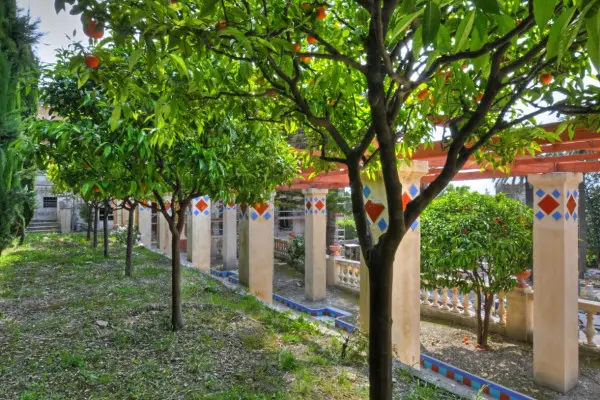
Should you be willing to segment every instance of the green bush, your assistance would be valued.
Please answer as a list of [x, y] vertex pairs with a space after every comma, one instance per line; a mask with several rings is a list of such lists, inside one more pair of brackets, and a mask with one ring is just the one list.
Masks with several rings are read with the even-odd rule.
[[353, 240], [357, 238], [357, 233], [354, 220], [349, 218], [350, 219], [345, 219], [338, 221], [338, 226], [343, 228], [344, 229], [345, 237], [346, 240]]
[[305, 260], [305, 240], [304, 236], [295, 236], [289, 243], [287, 251], [287, 264], [293, 267], [300, 272], [304, 272]]

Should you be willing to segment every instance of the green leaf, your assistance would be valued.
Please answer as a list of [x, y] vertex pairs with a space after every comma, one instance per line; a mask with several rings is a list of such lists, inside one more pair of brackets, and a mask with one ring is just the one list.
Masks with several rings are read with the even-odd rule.
[[414, 19], [422, 14], [423, 14], [424, 10], [422, 9], [418, 11], [408, 15], [404, 15], [403, 17], [399, 19], [391, 31], [391, 42], [393, 43], [397, 42], [400, 37], [404, 31], [408, 28]]
[[457, 29], [456, 34], [456, 42], [454, 48], [455, 52], [460, 52], [464, 47], [468, 39], [474, 24], [475, 18], [475, 12], [469, 11], [465, 16], [460, 23]]
[[111, 114], [110, 125], [111, 130], [114, 131], [116, 128], [118, 124], [121, 114], [121, 106], [120, 104], [116, 104]]
[[422, 41], [425, 46], [434, 42], [440, 27], [441, 14], [439, 6], [431, 0], [429, 0], [424, 11], [423, 22]]
[[565, 10], [554, 23], [551, 28], [546, 50], [548, 51], [546, 56], [548, 60], [558, 56], [562, 39], [564, 38], [568, 24], [575, 12], [577, 8], [571, 8]]
[[588, 39], [586, 45], [586, 47], [592, 63], [596, 69], [600, 71], [600, 9], [596, 14], [591, 17], [586, 19], [586, 26], [588, 34]]
[[77, 86], [79, 90], [87, 81], [88, 81], [90, 76], [90, 72], [88, 71], [86, 71], [79, 76]]
[[188, 73], [188, 69], [186, 64], [184, 60], [179, 56], [175, 54], [171, 53], [169, 55], [171, 59], [173, 59], [176, 63], [176, 64], [182, 75], [189, 76]]
[[142, 54], [143, 50], [140, 48], [136, 48], [132, 53], [129, 60], [129, 70], [132, 71], [134, 67], [140, 58]]
[[533, 0], [533, 8], [535, 21], [541, 30], [545, 28], [548, 22], [554, 14], [554, 9], [556, 5], [556, 0]]
[[199, 17], [204, 17], [211, 16], [214, 14], [216, 7], [220, 3], [217, 1], [209, 0], [205, 0], [199, 14]]
[[498, 14], [500, 13], [499, 5], [497, 0], [473, 0], [473, 4], [474, 4], [476, 8], [487, 13]]

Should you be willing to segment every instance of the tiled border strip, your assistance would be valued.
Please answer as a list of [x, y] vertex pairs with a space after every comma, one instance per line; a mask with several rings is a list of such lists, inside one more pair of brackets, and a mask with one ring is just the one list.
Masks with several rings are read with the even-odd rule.
[[[452, 366], [429, 356], [421, 354], [420, 359], [421, 367], [453, 380], [458, 383], [478, 391], [482, 390], [483, 393], [500, 400], [536, 400], [531, 397], [522, 394]], [[295, 311], [306, 313], [313, 317], [324, 316], [328, 316], [334, 318], [335, 322], [335, 327], [348, 332], [352, 332], [359, 328], [339, 319], [341, 317], [350, 316], [350, 313], [332, 307], [328, 307], [317, 309], [311, 309], [293, 301], [278, 295], [274, 294], [272, 299], [277, 303], [283, 305]], [[211, 270], [211, 274], [236, 284], [238, 283], [237, 274], [232, 271], [225, 271]]]
[[421, 355], [420, 363], [423, 368], [430, 370], [455, 381], [456, 382], [467, 386], [478, 391], [482, 389], [483, 393], [500, 400], [534, 400], [533, 398], [522, 394], [467, 372], [426, 355]]

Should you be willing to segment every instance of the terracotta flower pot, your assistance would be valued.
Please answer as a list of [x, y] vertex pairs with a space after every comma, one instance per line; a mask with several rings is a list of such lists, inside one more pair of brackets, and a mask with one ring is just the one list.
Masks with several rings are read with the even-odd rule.
[[332, 252], [332, 255], [335, 256], [340, 256], [341, 254], [341, 246], [339, 245], [330, 245], [330, 247], [329, 247]]
[[528, 269], [516, 274], [515, 275], [518, 281], [517, 286], [519, 288], [527, 288], [530, 286], [524, 281], [531, 275], [531, 271]]
[[293, 238], [297, 236], [297, 233], [293, 232], [290, 232], [289, 235], [290, 238]]

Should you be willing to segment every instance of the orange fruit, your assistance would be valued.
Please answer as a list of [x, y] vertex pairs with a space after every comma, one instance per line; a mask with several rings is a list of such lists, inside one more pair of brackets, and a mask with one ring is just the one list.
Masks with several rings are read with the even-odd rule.
[[473, 100], [477, 102], [480, 102], [481, 101], [483, 97], [483, 93], [479, 93], [479, 94], [475, 96], [474, 94], [473, 99]]
[[85, 63], [87, 67], [92, 69], [96, 69], [99, 67], [100, 63], [100, 62], [99, 58], [94, 55], [88, 55], [86, 56], [85, 57]]
[[96, 39], [101, 39], [104, 35], [104, 27], [97, 22], [92, 20], [89, 16], [85, 16], [83, 23], [84, 27], [83, 32], [89, 37]]
[[305, 57], [301, 57], [302, 61], [306, 63], [310, 62], [311, 60], [312, 62], [312, 57], [308, 56], [303, 56]]
[[315, 17], [319, 20], [323, 20], [326, 16], [326, 11], [325, 7], [321, 6], [322, 7], [317, 8], [317, 17]]
[[551, 83], [553, 80], [553, 76], [550, 74], [548, 73], [544, 73], [539, 76], [540, 81], [543, 85], [547, 85]]
[[418, 93], [417, 97], [419, 100], [423, 100], [424, 98], [428, 96], [429, 92], [429, 90], [428, 89], [424, 89]]
[[215, 24], [215, 28], [218, 30], [222, 30], [226, 29], [227, 25], [227, 21], [223, 19], [221, 19]]
[[317, 43], [317, 39], [313, 36], [312, 35], [308, 35], [307, 37], [307, 41], [309, 44], [313, 44]]
[[269, 89], [265, 91], [266, 95], [273, 98], [277, 96], [277, 91], [273, 89]]
[[295, 52], [299, 52], [300, 48], [300, 45], [297, 43], [295, 43], [294, 46], [294, 50]]

